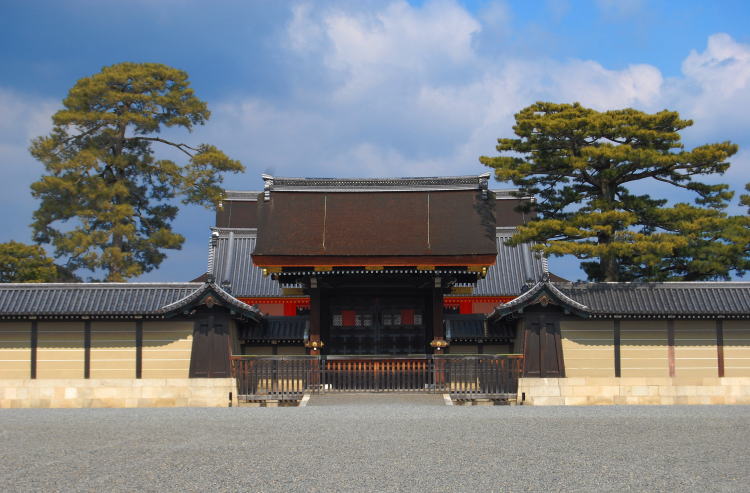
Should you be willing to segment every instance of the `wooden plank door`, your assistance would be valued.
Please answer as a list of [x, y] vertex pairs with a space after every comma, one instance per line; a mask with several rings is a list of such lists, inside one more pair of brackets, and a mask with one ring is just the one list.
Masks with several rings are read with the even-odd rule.
[[529, 377], [552, 378], [559, 378], [564, 377], [564, 368], [560, 335], [559, 316], [555, 313], [530, 313], [525, 316], [524, 327], [524, 376]]
[[230, 336], [227, 317], [212, 313], [201, 314], [195, 322], [189, 374], [190, 378], [227, 378], [231, 376], [230, 365]]

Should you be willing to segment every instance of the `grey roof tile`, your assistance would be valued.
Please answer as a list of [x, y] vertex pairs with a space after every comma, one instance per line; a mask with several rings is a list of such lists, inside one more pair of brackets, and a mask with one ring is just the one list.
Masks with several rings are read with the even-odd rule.
[[0, 284], [0, 316], [32, 316], [115, 315], [142, 315], [157, 314], [162, 307], [186, 297], [203, 286], [201, 283], [16, 283]]
[[513, 233], [513, 229], [497, 229], [497, 256], [496, 263], [488, 269], [486, 277], [478, 281], [474, 290], [473, 296], [510, 296], [520, 294], [524, 285], [529, 281], [535, 282], [542, 279], [546, 271], [546, 263], [543, 258], [532, 251], [530, 245], [524, 244], [514, 247], [506, 246], [505, 242]]
[[305, 316], [265, 316], [261, 324], [253, 326], [244, 327], [240, 335], [243, 340], [262, 341], [300, 341], [306, 339], [309, 328], [309, 317]]
[[499, 306], [491, 316], [493, 318], [521, 309], [544, 291], [551, 294], [563, 304], [579, 312], [595, 317], [632, 317], [636, 318], [657, 317], [663, 318], [718, 317], [750, 318], [750, 282], [673, 282], [651, 283], [561, 283], [539, 282], [513, 301]]
[[[258, 296], [266, 296], [270, 297], [281, 296], [282, 292], [278, 282], [274, 280], [269, 276], [264, 276], [261, 269], [255, 266], [252, 262], [251, 255], [255, 247], [257, 234], [255, 229], [224, 229], [214, 228], [219, 234], [216, 241], [212, 264], [214, 277], [218, 285], [224, 285], [224, 281], [229, 281], [231, 293], [235, 296], [243, 297]], [[230, 234], [234, 243], [230, 257]]]
[[189, 305], [205, 293], [210, 291], [237, 312], [256, 319], [260, 318], [260, 313], [257, 309], [239, 301], [214, 284], [197, 283], [10, 283], [0, 285], [0, 318], [37, 316], [41, 317], [110, 316], [167, 316]]

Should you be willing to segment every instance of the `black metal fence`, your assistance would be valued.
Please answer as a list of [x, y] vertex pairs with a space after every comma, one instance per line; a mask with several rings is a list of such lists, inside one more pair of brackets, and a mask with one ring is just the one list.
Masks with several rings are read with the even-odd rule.
[[494, 398], [508, 398], [515, 395], [522, 366], [522, 355], [434, 355], [398, 357], [388, 356], [232, 356], [232, 372], [237, 379], [239, 398], [243, 400], [299, 400], [304, 393], [339, 392], [423, 392], [446, 393], [457, 399]]

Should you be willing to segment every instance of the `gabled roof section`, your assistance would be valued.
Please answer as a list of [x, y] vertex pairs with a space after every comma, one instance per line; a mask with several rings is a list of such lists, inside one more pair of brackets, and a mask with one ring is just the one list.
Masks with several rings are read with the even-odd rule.
[[159, 313], [168, 317], [182, 312], [186, 312], [197, 306], [206, 305], [209, 309], [216, 305], [222, 306], [228, 309], [232, 312], [241, 316], [258, 321], [263, 317], [257, 308], [240, 301], [224, 290], [214, 282], [206, 282], [198, 289], [183, 298], [176, 301], [159, 309]]
[[[167, 307], [181, 306], [181, 302], [198, 297], [212, 285], [205, 283], [10, 283], [0, 285], [0, 318], [77, 318], [84, 317], [117, 318], [143, 317], [150, 318], [165, 318], [177, 313]], [[213, 285], [218, 290], [216, 296], [227, 306], [239, 313], [254, 318], [259, 316], [257, 309], [244, 304], [235, 299], [225, 299], [225, 295], [231, 297], [217, 286]]]
[[272, 191], [301, 192], [384, 192], [407, 191], [483, 190], [487, 190], [490, 173], [479, 175], [440, 177], [413, 177], [391, 178], [302, 178], [276, 177], [266, 174], [262, 175], [264, 182], [264, 193], [267, 201]]
[[529, 289], [515, 299], [496, 308], [488, 317], [491, 320], [497, 319], [512, 313], [522, 312], [527, 307], [533, 305], [539, 305], [546, 306], [551, 304], [560, 306], [567, 311], [574, 313], [582, 317], [588, 317], [590, 309], [586, 306], [571, 298], [561, 291], [545, 277], [542, 281], [538, 282]]

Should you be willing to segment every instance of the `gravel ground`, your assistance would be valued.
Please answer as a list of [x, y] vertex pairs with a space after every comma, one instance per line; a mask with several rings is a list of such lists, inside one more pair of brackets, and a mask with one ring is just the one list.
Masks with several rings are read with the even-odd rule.
[[378, 405], [362, 405], [352, 402], [334, 406], [295, 408], [6, 410], [0, 411], [0, 491], [473, 491], [750, 491], [750, 406], [640, 407], [454, 407], [413, 404], [407, 399], [397, 399]]

